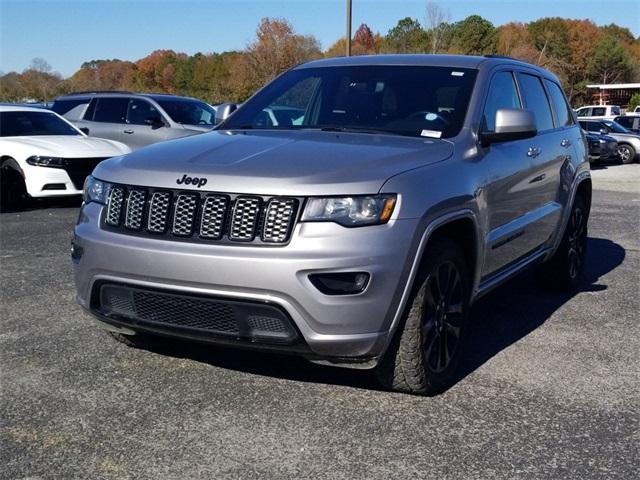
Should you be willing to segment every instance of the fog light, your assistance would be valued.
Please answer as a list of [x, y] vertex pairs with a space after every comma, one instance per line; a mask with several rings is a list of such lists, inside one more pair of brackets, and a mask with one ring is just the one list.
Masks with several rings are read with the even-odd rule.
[[331, 273], [315, 274], [309, 275], [309, 279], [314, 286], [322, 293], [328, 295], [347, 295], [360, 293], [365, 290], [370, 278], [369, 273], [363, 272], [347, 272], [343, 273]]

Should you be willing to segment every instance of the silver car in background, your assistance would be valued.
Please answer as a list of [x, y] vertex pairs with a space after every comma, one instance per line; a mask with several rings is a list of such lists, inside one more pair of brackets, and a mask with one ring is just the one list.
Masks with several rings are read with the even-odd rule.
[[88, 135], [122, 142], [134, 150], [153, 143], [189, 136], [209, 131], [215, 126], [215, 109], [206, 103], [193, 98], [162, 94], [137, 94], [126, 92], [79, 92], [57, 97], [51, 109], [69, 120]]
[[[591, 185], [585, 140], [555, 76], [544, 69], [508, 58], [431, 55], [384, 55], [324, 59], [297, 66], [268, 84], [223, 121], [212, 133], [159, 144], [101, 163], [86, 183], [84, 203], [74, 233], [72, 252], [78, 303], [123, 343], [144, 346], [154, 335], [298, 354], [321, 364], [374, 369], [383, 385], [402, 391], [433, 395], [455, 382], [473, 301], [529, 266], [538, 265], [545, 286], [575, 288], [585, 259]], [[225, 117], [233, 108], [222, 104], [217, 111]], [[294, 114], [271, 118], [286, 109]]]

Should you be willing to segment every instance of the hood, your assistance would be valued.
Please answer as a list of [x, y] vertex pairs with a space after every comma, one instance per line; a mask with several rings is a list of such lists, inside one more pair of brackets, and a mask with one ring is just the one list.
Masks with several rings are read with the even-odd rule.
[[186, 130], [187, 130], [199, 133], [208, 132], [213, 131], [211, 130], [215, 127], [211, 126], [194, 125], [188, 124], [179, 124], [180, 126]]
[[93, 174], [103, 180], [119, 183], [170, 188], [199, 189], [195, 186], [176, 183], [185, 176], [206, 179], [206, 186], [202, 185], [202, 190], [236, 193], [292, 195], [299, 196], [377, 193], [387, 179], [402, 172], [446, 159], [453, 154], [453, 145], [448, 141], [413, 137], [313, 131], [233, 131], [217, 130], [209, 133], [157, 144], [138, 150], [125, 157], [112, 159], [101, 163]]
[[29, 155], [41, 155], [71, 158], [92, 157], [111, 157], [129, 153], [130, 149], [124, 144], [110, 140], [92, 137], [82, 136], [60, 135], [62, 136], [51, 135], [53, 136], [37, 136], [3, 137], [1, 140], [5, 148], [18, 149], [24, 150]]

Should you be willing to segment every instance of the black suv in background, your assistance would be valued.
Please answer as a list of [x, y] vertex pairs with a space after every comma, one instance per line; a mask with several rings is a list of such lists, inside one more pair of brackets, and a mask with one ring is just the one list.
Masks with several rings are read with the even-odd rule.
[[122, 142], [134, 150], [152, 143], [188, 136], [209, 131], [215, 125], [215, 111], [209, 104], [193, 98], [162, 94], [140, 94], [119, 91], [115, 92], [79, 92], [58, 97], [52, 106], [52, 110], [70, 121], [90, 135]]

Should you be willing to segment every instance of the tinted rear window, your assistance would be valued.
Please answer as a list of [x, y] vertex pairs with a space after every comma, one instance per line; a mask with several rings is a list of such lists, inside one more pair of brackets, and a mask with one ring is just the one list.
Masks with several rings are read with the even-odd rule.
[[557, 84], [548, 80], [544, 80], [550, 95], [557, 121], [557, 126], [567, 126], [573, 124], [573, 118], [572, 114], [561, 89]]
[[128, 98], [98, 98], [93, 119], [92, 121], [110, 123], [124, 123], [128, 104]]
[[536, 120], [536, 124], [538, 131], [544, 131], [554, 128], [552, 116], [547, 97], [544, 90], [541, 82], [539, 78], [535, 76], [521, 73], [519, 77], [522, 88], [522, 93], [526, 109], [534, 113]]

